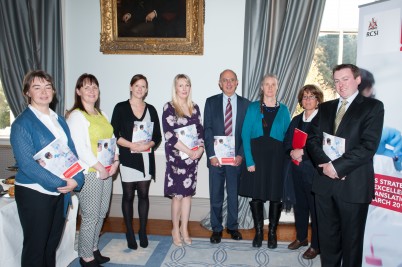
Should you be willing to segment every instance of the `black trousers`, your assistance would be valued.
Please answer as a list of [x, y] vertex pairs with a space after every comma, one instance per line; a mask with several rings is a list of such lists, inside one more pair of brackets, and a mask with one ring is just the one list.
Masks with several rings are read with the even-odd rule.
[[28, 267], [52, 267], [56, 266], [56, 251], [62, 236], [65, 220], [63, 213], [64, 198], [62, 193], [57, 196], [44, 194], [23, 186], [16, 185], [15, 190], [15, 197], [24, 237], [21, 261], [21, 266]]
[[362, 266], [363, 250], [363, 243], [365, 226], [369, 203], [349, 203], [344, 201], [338, 196], [329, 194], [324, 196], [315, 194], [316, 206], [321, 257], [321, 263], [323, 267], [355, 267]]

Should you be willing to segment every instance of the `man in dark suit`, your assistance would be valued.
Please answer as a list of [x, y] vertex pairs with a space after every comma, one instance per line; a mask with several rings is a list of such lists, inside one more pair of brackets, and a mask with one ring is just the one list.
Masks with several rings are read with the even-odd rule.
[[[313, 119], [307, 145], [308, 151], [319, 172], [314, 178], [312, 190], [315, 194], [318, 223], [318, 233], [320, 245], [322, 266], [340, 266], [359, 267], [362, 263], [363, 239], [368, 208], [369, 204], [374, 197], [374, 180], [373, 157], [380, 141], [383, 124], [384, 110], [383, 104], [378, 100], [364, 97], [358, 93], [358, 86], [361, 81], [359, 68], [351, 64], [340, 64], [333, 69], [333, 75], [336, 91], [340, 96], [339, 100], [328, 101], [320, 105], [317, 116]], [[331, 160], [323, 150], [323, 133], [331, 134], [345, 139], [345, 152], [339, 158]], [[345, 115], [337, 115], [341, 112]]]
[[[204, 129], [205, 147], [208, 159], [207, 164], [209, 171], [210, 204], [211, 206], [210, 217], [213, 233], [210, 239], [211, 243], [220, 243], [223, 229], [222, 222], [222, 210], [224, 199], [224, 190], [226, 182], [227, 204], [227, 231], [233, 240], [241, 240], [242, 236], [238, 229], [238, 187], [240, 174], [244, 156], [241, 135], [241, 131], [245, 114], [249, 103], [248, 100], [237, 95], [235, 91], [238, 85], [237, 75], [231, 70], [225, 70], [220, 74], [219, 85], [223, 93], [207, 98], [204, 111]], [[232, 134], [235, 138], [235, 160], [233, 165], [221, 165], [215, 154], [214, 147], [214, 136], [225, 136], [225, 111], [229, 101], [231, 105], [232, 117]]]

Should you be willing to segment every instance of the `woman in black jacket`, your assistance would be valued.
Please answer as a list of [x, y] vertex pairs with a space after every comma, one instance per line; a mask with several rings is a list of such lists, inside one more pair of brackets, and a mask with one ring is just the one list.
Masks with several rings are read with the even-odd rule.
[[[305, 148], [293, 148], [292, 144], [294, 136], [294, 132], [296, 128], [304, 132], [308, 133], [311, 121], [318, 112], [318, 105], [323, 102], [323, 93], [317, 86], [308, 84], [302, 87], [299, 92], [298, 97], [298, 103], [304, 110], [302, 113], [294, 117], [291, 122], [285, 136], [284, 143], [285, 154], [295, 163], [291, 163], [289, 172], [294, 183], [285, 184], [285, 191], [293, 191], [295, 196], [295, 203], [293, 206], [295, 218], [295, 223], [297, 235], [295, 240], [287, 247], [292, 250], [308, 245], [308, 241], [307, 237], [308, 233], [309, 216], [311, 216], [312, 237], [310, 248], [303, 254], [303, 258], [308, 259], [314, 259], [319, 253], [319, 249], [317, 229], [317, 221], [315, 211], [314, 197], [311, 191], [312, 187], [312, 180], [316, 171]], [[293, 187], [288, 190], [286, 190], [287, 185]]]
[[[133, 229], [132, 218], [133, 220], [133, 203], [136, 189], [138, 197], [138, 210], [140, 223], [139, 232], [140, 246], [144, 248], [148, 247], [148, 241], [146, 233], [146, 226], [148, 217], [149, 205], [149, 199], [148, 195], [151, 179], [155, 179], [155, 162], [154, 151], [161, 142], [161, 135], [159, 119], [156, 109], [151, 105], [145, 102], [144, 100], [148, 92], [148, 82], [146, 77], [140, 74], [133, 76], [130, 82], [130, 99], [126, 101], [118, 103], [114, 109], [111, 122], [120, 152], [120, 173], [122, 181], [123, 196], [122, 203], [122, 208], [125, 224], [127, 229], [126, 236], [129, 249], [137, 249], [137, 245]], [[150, 130], [149, 126], [153, 127], [153, 131]], [[136, 140], [136, 136], [142, 140]]]

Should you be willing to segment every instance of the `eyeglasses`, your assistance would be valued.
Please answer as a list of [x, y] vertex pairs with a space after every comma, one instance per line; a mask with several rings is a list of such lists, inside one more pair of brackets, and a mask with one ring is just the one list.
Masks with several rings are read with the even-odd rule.
[[233, 83], [237, 80], [234, 78], [230, 78], [232, 79], [221, 79], [221, 82], [224, 83]]
[[316, 99], [316, 96], [315, 95], [312, 95], [308, 96], [303, 96], [302, 99], [305, 100], [312, 100]]

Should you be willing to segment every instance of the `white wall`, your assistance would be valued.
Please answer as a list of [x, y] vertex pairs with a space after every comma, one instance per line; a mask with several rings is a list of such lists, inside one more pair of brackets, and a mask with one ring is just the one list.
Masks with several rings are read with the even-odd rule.
[[[170, 100], [172, 80], [177, 73], [185, 73], [192, 79], [193, 99], [200, 107], [202, 112], [206, 98], [220, 92], [218, 85], [218, 78], [221, 71], [227, 68], [233, 69], [241, 81], [243, 52], [244, 18], [245, 0], [205, 0], [204, 55], [200, 56], [156, 55], [105, 55], [100, 52], [100, 33], [101, 25], [100, 0], [64, 0], [64, 25], [66, 92], [66, 108], [70, 108], [73, 103], [75, 80], [84, 72], [93, 74], [99, 79], [101, 94], [101, 108], [111, 117], [115, 104], [128, 99], [129, 95], [129, 83], [132, 76], [138, 73], [144, 74], [148, 78], [149, 84], [149, 93], [146, 101], [156, 107], [161, 117], [163, 104]], [[164, 169], [165, 165], [163, 144], [157, 152], [157, 181], [151, 185], [150, 195], [163, 196]], [[200, 165], [196, 197], [208, 198], [208, 172], [204, 155]], [[120, 181], [116, 180], [113, 193], [121, 193]], [[241, 85], [236, 91], [241, 95]]]

